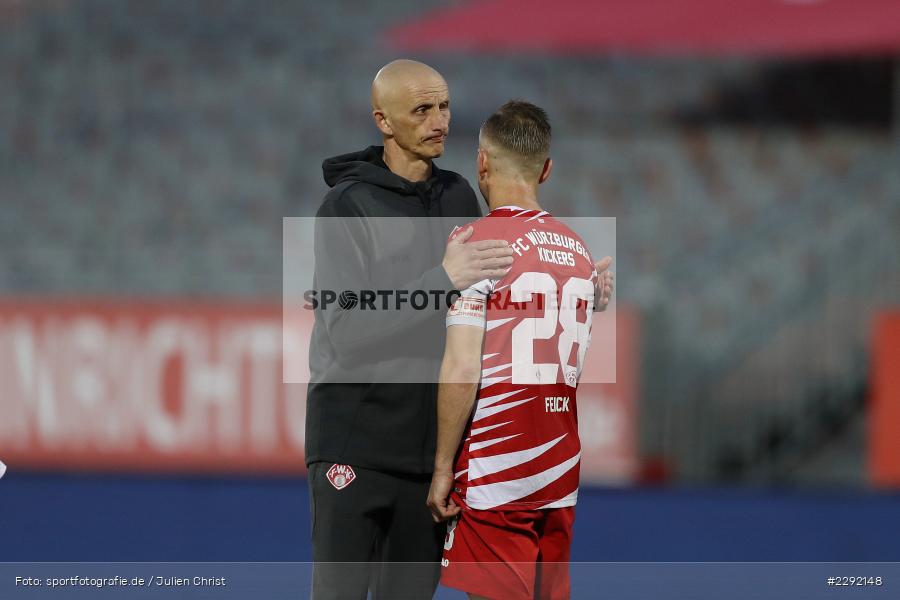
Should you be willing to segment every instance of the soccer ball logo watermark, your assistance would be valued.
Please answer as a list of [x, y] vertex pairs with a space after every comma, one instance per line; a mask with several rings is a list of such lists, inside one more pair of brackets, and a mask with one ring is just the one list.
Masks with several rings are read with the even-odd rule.
[[340, 307], [345, 310], [349, 310], [354, 308], [358, 305], [359, 298], [355, 292], [351, 291], [343, 291], [338, 298], [338, 302]]

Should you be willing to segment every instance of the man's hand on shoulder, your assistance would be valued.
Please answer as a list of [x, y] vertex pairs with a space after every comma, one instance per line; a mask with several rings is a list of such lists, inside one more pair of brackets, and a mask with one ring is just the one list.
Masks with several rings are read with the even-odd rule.
[[442, 266], [456, 289], [463, 290], [484, 279], [500, 279], [507, 273], [513, 262], [512, 256], [513, 252], [505, 240], [484, 240], [467, 243], [474, 231], [471, 225], [465, 228], [447, 244]]
[[595, 268], [598, 274], [595, 292], [595, 312], [600, 312], [605, 311], [609, 304], [615, 288], [615, 278], [614, 274], [608, 270], [612, 263], [612, 257], [606, 256], [595, 264]]

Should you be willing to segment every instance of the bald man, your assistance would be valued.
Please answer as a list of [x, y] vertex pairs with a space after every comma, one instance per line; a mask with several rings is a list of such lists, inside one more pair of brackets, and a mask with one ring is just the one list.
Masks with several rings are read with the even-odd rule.
[[441, 156], [449, 129], [450, 117], [450, 102], [448, 85], [437, 71], [422, 63], [409, 60], [396, 60], [382, 68], [376, 75], [372, 85], [371, 101], [375, 123], [382, 135], [384, 143], [384, 161], [392, 172], [410, 181], [424, 181], [430, 178], [433, 166], [431, 161]]
[[[470, 185], [458, 174], [438, 168], [432, 161], [442, 155], [450, 123], [449, 87], [437, 71], [421, 63], [399, 59], [380, 69], [371, 86], [372, 115], [384, 144], [323, 161], [325, 180], [331, 188], [317, 214], [314, 289], [350, 300], [351, 290], [361, 303], [341, 302], [317, 309], [310, 355], [306, 448], [311, 496], [315, 599], [364, 599], [371, 580], [375, 599], [430, 598], [437, 585], [444, 530], [433, 522], [426, 505], [435, 449], [437, 379], [444, 337], [443, 317], [452, 299], [451, 293], [483, 279], [501, 277], [512, 263], [512, 251], [503, 240], [466, 243], [471, 231], [446, 244], [452, 228], [480, 217], [479, 203]], [[427, 292], [429, 307], [417, 310], [409, 301], [398, 306], [393, 299]], [[363, 310], [367, 290], [384, 293], [390, 305], [374, 304]]]

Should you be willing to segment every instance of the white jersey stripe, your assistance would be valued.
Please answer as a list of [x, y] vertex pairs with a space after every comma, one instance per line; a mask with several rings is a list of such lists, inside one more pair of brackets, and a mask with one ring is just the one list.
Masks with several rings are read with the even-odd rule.
[[536, 447], [487, 457], [473, 458], [469, 460], [469, 481], [514, 467], [527, 462], [543, 454], [562, 440], [568, 434], [564, 434], [555, 439]]
[[470, 435], [468, 439], [486, 432], [500, 427], [511, 423], [514, 421], [509, 421], [507, 422], [501, 423], [480, 428], [473, 429], [470, 431]]
[[529, 398], [483, 409], [478, 409], [473, 416], [473, 422], [474, 422], [492, 415], [509, 409], [535, 399], [537, 396]]
[[512, 366], [512, 363], [508, 363], [506, 364], [497, 366], [482, 370], [482, 377], [484, 377], [508, 368]]
[[520, 390], [515, 390], [505, 393], [483, 398], [479, 398], [477, 402], [478, 409], [482, 409], [492, 405], [503, 400], [520, 392], [525, 391], [525, 389], [518, 389]]
[[530, 495], [545, 487], [558, 479], [578, 464], [580, 457], [580, 452], [573, 457], [558, 465], [529, 477], [513, 480], [468, 487], [466, 493], [466, 502], [470, 507], [480, 510], [488, 510], [520, 499]]
[[472, 452], [485, 448], [522, 435], [522, 433], [512, 435], [483, 441], [479, 442], [475, 442], [471, 443], [469, 447], [469, 451]]
[[481, 382], [480, 388], [483, 389], [497, 383], [502, 382], [506, 380], [511, 379], [511, 375], [503, 377], [497, 377], [483, 378]]
[[552, 502], [538, 508], [541, 509], [561, 508], [565, 507], [574, 506], [577, 502], [578, 490], [576, 489], [575, 491], [560, 499]]
[[515, 317], [511, 318], [499, 319], [487, 321], [486, 331], [491, 331], [491, 330], [515, 319]]

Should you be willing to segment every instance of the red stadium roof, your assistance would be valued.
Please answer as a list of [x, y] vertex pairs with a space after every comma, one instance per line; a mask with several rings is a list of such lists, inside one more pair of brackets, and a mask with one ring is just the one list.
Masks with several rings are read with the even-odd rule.
[[769, 55], [796, 56], [883, 54], [900, 52], [900, 0], [556, 0], [483, 0], [433, 12], [387, 31], [388, 42], [396, 48], [408, 50], [526, 51], [589, 54], [613, 52], [639, 54]]

